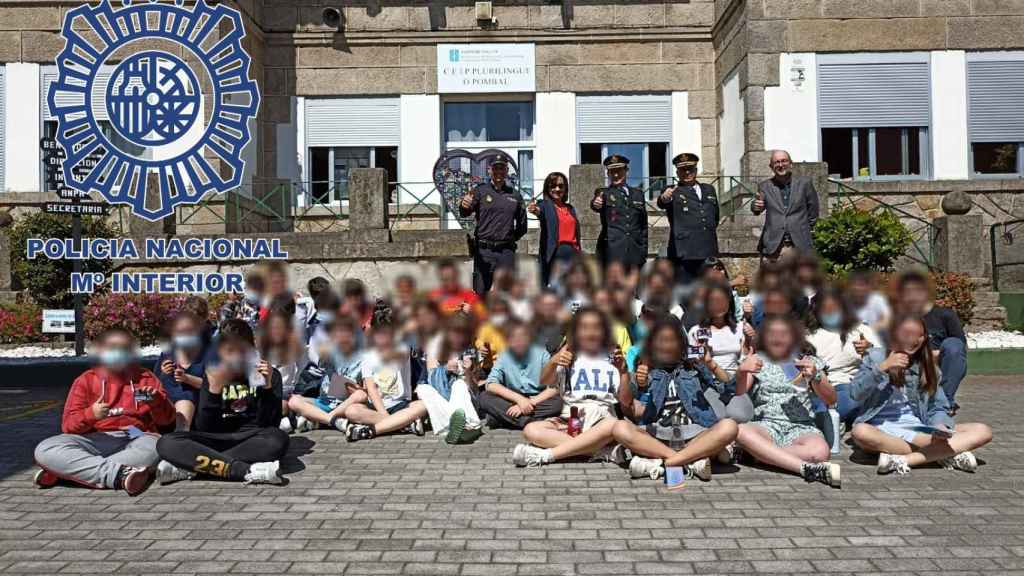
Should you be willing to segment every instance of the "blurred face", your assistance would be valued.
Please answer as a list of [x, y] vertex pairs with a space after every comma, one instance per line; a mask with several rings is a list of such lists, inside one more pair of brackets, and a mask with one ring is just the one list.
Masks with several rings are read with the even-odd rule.
[[538, 298], [535, 313], [538, 317], [546, 321], [556, 321], [561, 304], [557, 296], [550, 294], [544, 294]]
[[813, 283], [816, 275], [816, 268], [811, 265], [802, 265], [796, 268], [797, 281], [802, 285], [809, 285]]
[[893, 348], [913, 355], [924, 344], [926, 336], [924, 328], [919, 321], [908, 319], [896, 326], [893, 335]]
[[906, 311], [914, 313], [919, 313], [923, 312], [930, 299], [928, 287], [920, 282], [911, 282], [904, 285], [900, 293], [900, 300], [901, 304]]
[[764, 347], [765, 351], [769, 357], [778, 360], [784, 359], [790, 356], [795, 343], [790, 327], [786, 322], [775, 320], [766, 327]]
[[584, 352], [590, 354], [598, 354], [604, 351], [606, 336], [604, 332], [603, 325], [601, 318], [597, 313], [588, 313], [580, 317], [577, 326], [575, 336], [575, 344], [578, 351]]
[[660, 273], [669, 277], [673, 277], [675, 272], [673, 263], [667, 259], [660, 258], [655, 261], [655, 270]]
[[288, 280], [286, 274], [279, 272], [274, 272], [268, 275], [267, 283], [268, 290], [271, 295], [274, 296], [288, 292]]
[[531, 334], [529, 328], [525, 326], [519, 326], [511, 332], [507, 340], [508, 348], [518, 357], [524, 357], [527, 353], [531, 345]]
[[252, 348], [247, 343], [238, 341], [222, 341], [218, 348], [218, 353], [221, 363], [228, 371], [237, 376], [242, 374], [246, 368], [246, 359]]
[[848, 286], [847, 291], [852, 301], [858, 304], [863, 304], [867, 299], [872, 289], [870, 283], [865, 280], [859, 279], [852, 281]]
[[453, 267], [449, 267], [440, 268], [439, 273], [439, 281], [443, 290], [448, 291], [453, 291], [457, 289], [459, 285], [459, 280], [457, 270]]
[[595, 292], [592, 299], [592, 303], [603, 312], [610, 315], [612, 314], [613, 308], [611, 296], [608, 290], [601, 289]]
[[470, 343], [462, 331], [452, 328], [446, 330], [446, 337], [450, 345], [453, 350], [462, 350], [468, 348]]
[[788, 153], [784, 151], [777, 151], [772, 154], [770, 162], [770, 167], [773, 173], [774, 174], [779, 177], [786, 177], [791, 173], [792, 165], [791, 159]]
[[510, 312], [508, 305], [503, 301], [497, 301], [491, 304], [489, 312], [489, 318], [491, 322], [497, 325], [501, 325], [508, 319]]
[[335, 347], [344, 354], [349, 354], [355, 349], [356, 339], [355, 333], [347, 326], [340, 324], [331, 332], [331, 340]]
[[763, 305], [764, 310], [766, 314], [788, 314], [791, 310], [792, 306], [789, 300], [782, 292], [773, 291], [765, 294]]
[[611, 185], [614, 186], [622, 186], [625, 182], [628, 171], [627, 167], [618, 167], [614, 168], [610, 168], [606, 171]]
[[506, 181], [508, 174], [508, 166], [505, 164], [495, 164], [490, 167], [491, 178], [493, 182], [500, 187]]
[[106, 336], [103, 341], [98, 344], [97, 349], [98, 358], [102, 366], [110, 372], [117, 373], [122, 373], [129, 369], [134, 362], [134, 343], [132, 339], [125, 334], [115, 333], [111, 333]]
[[550, 197], [558, 201], [564, 201], [567, 193], [567, 185], [564, 179], [559, 176], [558, 177], [554, 177], [549, 186], [549, 193]]
[[652, 355], [656, 362], [661, 365], [667, 365], [677, 363], [682, 357], [682, 352], [680, 338], [671, 328], [667, 327], [656, 333], [653, 339], [653, 345]]
[[435, 333], [437, 330], [439, 322], [439, 317], [432, 309], [426, 306], [422, 306], [417, 309], [415, 319], [418, 329], [424, 333], [431, 334]]
[[415, 283], [411, 279], [407, 278], [401, 278], [396, 283], [396, 291], [399, 295], [404, 296], [412, 295], [415, 291]]
[[767, 273], [762, 276], [758, 285], [759, 290], [764, 291], [778, 287], [782, 278], [778, 274], [772, 273]]
[[175, 347], [185, 349], [193, 349], [201, 345], [200, 327], [190, 317], [184, 316], [177, 319], [174, 323], [171, 330], [171, 336]]
[[372, 344], [375, 349], [385, 351], [390, 350], [394, 344], [394, 331], [389, 327], [378, 327], [372, 331]]
[[679, 180], [685, 184], [691, 184], [696, 181], [697, 171], [697, 167], [693, 166], [689, 166], [687, 167], [681, 167], [677, 168], [677, 176]]
[[711, 318], [716, 319], [724, 317], [729, 311], [731, 297], [727, 295], [721, 290], [711, 290], [706, 297], [706, 309]]
[[571, 290], [578, 291], [586, 288], [588, 283], [588, 276], [586, 270], [581, 267], [574, 267], [566, 277], [566, 284]]
[[283, 318], [277, 315], [270, 317], [266, 325], [267, 335], [270, 342], [275, 344], [284, 343], [289, 339], [291, 326], [289, 322]]
[[669, 292], [670, 287], [662, 275], [652, 275], [647, 282], [647, 290], [650, 295], [663, 295]]
[[839, 330], [842, 326], [844, 319], [844, 312], [840, 302], [836, 298], [828, 297], [822, 301], [818, 313], [818, 319], [820, 324], [825, 328], [829, 330]]
[[712, 267], [705, 270], [705, 278], [713, 280], [719, 280], [724, 281], [726, 278], [726, 272], [723, 266], [717, 265]]

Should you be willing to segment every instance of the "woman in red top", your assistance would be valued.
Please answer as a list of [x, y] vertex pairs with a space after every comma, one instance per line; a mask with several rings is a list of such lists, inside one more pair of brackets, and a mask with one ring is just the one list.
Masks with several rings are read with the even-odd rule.
[[540, 223], [540, 244], [538, 255], [542, 286], [548, 286], [552, 279], [551, 274], [556, 262], [561, 262], [564, 269], [580, 251], [580, 227], [575, 208], [567, 202], [568, 196], [568, 179], [562, 172], [552, 172], [545, 178], [543, 186], [543, 197], [539, 202], [535, 201], [528, 206], [528, 211], [537, 217]]

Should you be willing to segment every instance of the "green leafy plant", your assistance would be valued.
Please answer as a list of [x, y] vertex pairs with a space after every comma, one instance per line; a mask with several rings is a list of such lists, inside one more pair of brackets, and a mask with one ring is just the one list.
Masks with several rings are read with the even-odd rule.
[[959, 316], [962, 323], [967, 324], [971, 321], [975, 305], [973, 280], [966, 274], [950, 272], [934, 272], [932, 276], [935, 288], [935, 299], [937, 304], [954, 309]]
[[[12, 271], [16, 285], [25, 290], [36, 303], [45, 308], [70, 308], [73, 304], [73, 296], [70, 291], [70, 279], [75, 261], [69, 259], [52, 260], [44, 257], [28, 260], [26, 256], [26, 243], [29, 238], [72, 238], [72, 219], [67, 216], [35, 212], [19, 218], [10, 230]], [[102, 219], [82, 216], [82, 237], [95, 237], [110, 238], [116, 235], [113, 229]], [[112, 266], [110, 260], [82, 260], [83, 272], [108, 272]]]
[[885, 272], [892, 271], [895, 261], [904, 254], [913, 241], [911, 233], [898, 217], [889, 212], [872, 213], [849, 207], [833, 211], [829, 217], [818, 220], [813, 231], [813, 241], [827, 272], [835, 276], [842, 276], [853, 270], [873, 270]]

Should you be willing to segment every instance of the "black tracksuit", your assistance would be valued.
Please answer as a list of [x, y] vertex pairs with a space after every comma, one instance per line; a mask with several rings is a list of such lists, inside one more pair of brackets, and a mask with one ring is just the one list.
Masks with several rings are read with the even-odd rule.
[[161, 458], [180, 468], [203, 474], [235, 480], [243, 480], [251, 463], [279, 460], [287, 450], [290, 437], [277, 427], [282, 417], [282, 386], [280, 373], [275, 369], [272, 374], [272, 386], [268, 388], [260, 387], [251, 395], [247, 381], [232, 382], [219, 394], [211, 394], [206, 376], [201, 389], [198, 408], [191, 431], [179, 431], [162, 436], [156, 447]]

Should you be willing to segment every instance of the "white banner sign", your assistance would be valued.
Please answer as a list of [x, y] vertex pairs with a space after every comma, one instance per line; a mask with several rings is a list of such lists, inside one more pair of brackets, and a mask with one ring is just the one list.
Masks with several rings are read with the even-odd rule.
[[531, 43], [518, 44], [437, 44], [437, 84], [439, 93], [490, 93], [513, 92], [535, 92], [535, 45]]
[[75, 317], [74, 310], [60, 309], [44, 309], [42, 313], [42, 333], [75, 333]]

